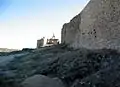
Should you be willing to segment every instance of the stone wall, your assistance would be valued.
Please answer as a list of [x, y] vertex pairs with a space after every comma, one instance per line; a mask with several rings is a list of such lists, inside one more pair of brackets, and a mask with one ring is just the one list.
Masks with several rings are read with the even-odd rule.
[[41, 40], [37, 40], [37, 48], [41, 48], [44, 44], [44, 38], [39, 39]]
[[82, 12], [73, 18], [70, 22], [63, 25], [61, 42], [64, 43], [69, 44], [70, 47], [79, 48], [84, 47], [90, 49], [96, 49], [107, 48], [116, 49], [120, 49], [120, 0], [91, 0], [88, 4], [83, 10]]

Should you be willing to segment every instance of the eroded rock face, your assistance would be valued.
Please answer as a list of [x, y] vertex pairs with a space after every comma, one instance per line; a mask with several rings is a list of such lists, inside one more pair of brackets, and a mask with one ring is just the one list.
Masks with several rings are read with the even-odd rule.
[[68, 44], [72, 47], [77, 48], [84, 47], [90, 49], [96, 49], [107, 48], [116, 49], [120, 49], [120, 15], [120, 7], [119, 9], [120, 4], [120, 0], [91, 0], [81, 13], [75, 17], [68, 23], [63, 26], [62, 33], [62, 43], [64, 43]]

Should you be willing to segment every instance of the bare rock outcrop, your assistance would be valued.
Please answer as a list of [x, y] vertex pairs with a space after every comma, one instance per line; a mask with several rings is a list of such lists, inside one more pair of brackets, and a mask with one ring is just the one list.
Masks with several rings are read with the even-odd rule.
[[80, 14], [75, 17], [68, 23], [63, 26], [62, 33], [62, 41], [60, 42], [64, 43], [69, 44], [70, 47], [79, 48], [84, 47], [90, 49], [98, 49], [105, 48], [116, 49], [120, 49], [120, 15], [120, 7], [119, 9], [120, 1], [118, 0], [90, 0], [90, 1], [86, 7], [83, 10]]
[[28, 78], [22, 83], [23, 87], [64, 87], [61, 81], [57, 79], [53, 79], [43, 75], [36, 75], [34, 76], [33, 76], [29, 78]]

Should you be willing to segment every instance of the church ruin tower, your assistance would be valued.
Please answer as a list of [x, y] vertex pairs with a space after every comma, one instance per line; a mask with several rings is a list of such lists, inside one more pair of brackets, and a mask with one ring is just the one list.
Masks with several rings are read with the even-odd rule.
[[53, 38], [47, 39], [47, 43], [45, 44], [48, 44], [51, 45], [49, 44], [54, 45], [58, 45], [59, 43], [59, 39], [56, 39], [54, 33], [52, 37]]
[[45, 37], [44, 37], [39, 40], [37, 40], [37, 48], [42, 48], [40, 47], [44, 46], [44, 41]]
[[76, 16], [68, 23], [64, 24], [62, 31], [62, 35], [61, 42], [64, 43], [68, 44], [70, 47], [79, 48], [84, 47], [90, 49], [100, 49], [105, 48], [116, 49], [120, 50], [120, 0], [90, 0], [90, 1], [86, 7], [85, 7], [81, 13]]

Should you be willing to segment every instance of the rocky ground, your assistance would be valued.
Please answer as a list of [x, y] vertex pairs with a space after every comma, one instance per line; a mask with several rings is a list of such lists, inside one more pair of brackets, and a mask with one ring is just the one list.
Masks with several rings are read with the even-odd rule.
[[[1, 66], [0, 69], [0, 87], [20, 87], [21, 85], [26, 79], [35, 75], [42, 75], [46, 76], [50, 78], [58, 78], [64, 85], [64, 87], [119, 87], [120, 85], [120, 53], [115, 50], [106, 49], [98, 50], [88, 50], [83, 48], [76, 50], [69, 48], [65, 45], [59, 45], [55, 46], [47, 47], [35, 50], [30, 50], [23, 51], [26, 52], [30, 51], [29, 52], [29, 53], [25, 55], [17, 56], [12, 60], [4, 66]], [[36, 87], [38, 86], [33, 86]], [[44, 86], [47, 87], [49, 86]]]

